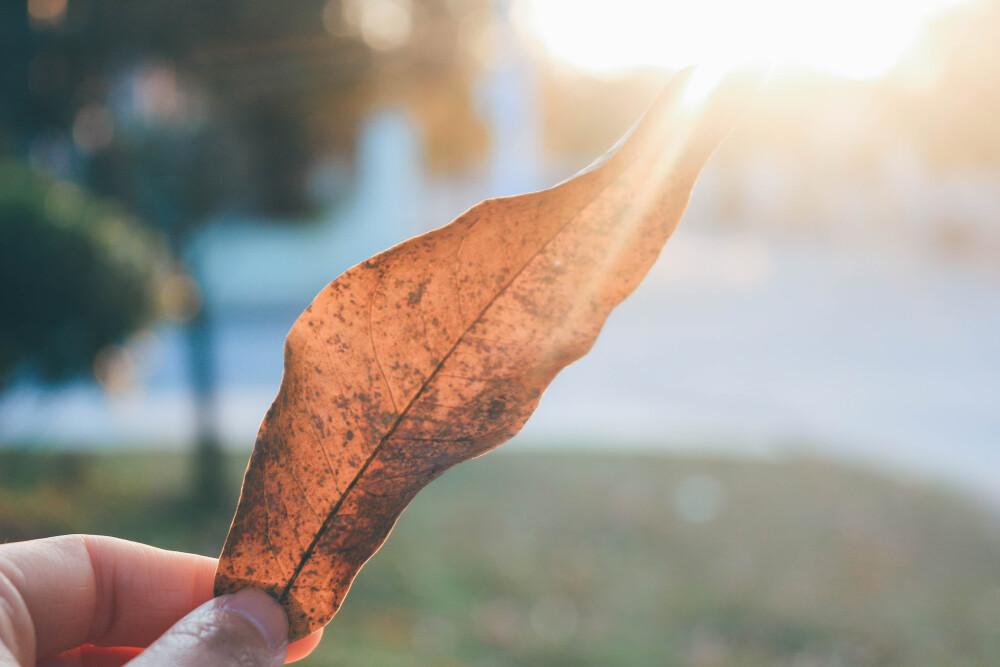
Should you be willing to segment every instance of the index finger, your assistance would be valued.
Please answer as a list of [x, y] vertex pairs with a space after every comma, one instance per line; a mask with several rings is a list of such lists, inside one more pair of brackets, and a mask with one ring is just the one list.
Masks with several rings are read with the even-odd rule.
[[213, 583], [216, 560], [207, 557], [170, 551], [110, 537], [73, 535], [3, 545], [0, 549], [0, 579], [6, 578], [18, 593], [34, 630], [34, 656], [18, 655], [26, 664], [84, 645], [145, 647], [188, 612], [213, 597]]

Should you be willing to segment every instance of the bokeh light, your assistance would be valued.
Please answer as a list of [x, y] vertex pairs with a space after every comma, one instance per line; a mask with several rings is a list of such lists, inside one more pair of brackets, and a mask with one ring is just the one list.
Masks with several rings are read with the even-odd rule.
[[67, 0], [28, 0], [27, 8], [29, 16], [32, 20], [44, 23], [56, 23], [60, 21], [65, 14], [67, 7]]
[[345, 0], [342, 4], [343, 17], [348, 26], [356, 30], [368, 45], [375, 49], [384, 51], [398, 48], [407, 42], [412, 29], [412, 16], [413, 8], [411, 0]]

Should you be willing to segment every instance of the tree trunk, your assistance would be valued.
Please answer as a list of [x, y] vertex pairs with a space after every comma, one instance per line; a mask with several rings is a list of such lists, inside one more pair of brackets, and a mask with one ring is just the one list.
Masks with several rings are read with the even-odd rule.
[[201, 292], [196, 311], [186, 325], [188, 374], [191, 385], [194, 416], [194, 450], [191, 465], [191, 498], [196, 507], [208, 511], [220, 508], [227, 497], [223, 458], [217, 418], [217, 386], [215, 342], [206, 285], [197, 257], [192, 258], [189, 252], [195, 226], [178, 217], [173, 224], [168, 226], [171, 232], [169, 236], [175, 257], [187, 260], [187, 270], [195, 280]]
[[208, 510], [219, 508], [226, 499], [226, 484], [222, 451], [217, 422], [217, 382], [215, 360], [214, 334], [207, 301], [203, 298], [197, 313], [189, 323], [187, 329], [189, 352], [189, 360], [195, 412], [195, 445], [194, 468], [192, 479], [194, 485], [193, 497], [198, 506]]

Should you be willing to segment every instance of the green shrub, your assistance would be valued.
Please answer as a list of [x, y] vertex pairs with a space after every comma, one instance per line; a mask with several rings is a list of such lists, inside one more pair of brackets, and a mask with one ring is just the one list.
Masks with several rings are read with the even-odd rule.
[[98, 352], [154, 320], [160, 314], [159, 291], [171, 267], [163, 244], [113, 202], [95, 197], [71, 182], [53, 180], [13, 161], [0, 159], [0, 315], [0, 388], [20, 369], [26, 369], [43, 381], [52, 382], [91, 372]]

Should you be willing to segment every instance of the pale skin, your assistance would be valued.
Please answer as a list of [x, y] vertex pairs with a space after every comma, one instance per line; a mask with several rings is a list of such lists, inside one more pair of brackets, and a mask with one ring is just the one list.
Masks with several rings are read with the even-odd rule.
[[103, 666], [135, 665], [278, 665], [307, 656], [320, 641], [322, 630], [289, 645], [287, 641], [287, 620], [277, 603], [260, 591], [245, 591], [213, 599], [213, 581], [217, 560], [202, 556], [169, 551], [110, 537], [72, 535], [0, 545], [0, 667], [31, 665]]

